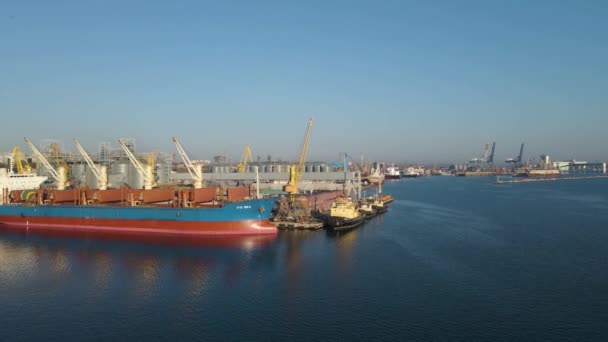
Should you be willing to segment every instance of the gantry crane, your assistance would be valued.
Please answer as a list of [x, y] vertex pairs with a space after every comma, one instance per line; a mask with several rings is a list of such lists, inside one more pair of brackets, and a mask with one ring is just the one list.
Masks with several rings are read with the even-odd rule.
[[137, 159], [133, 153], [123, 141], [120, 138], [118, 141], [120, 145], [139, 174], [143, 177], [144, 181], [144, 189], [149, 190], [153, 188], [155, 184], [154, 183], [154, 178], [152, 170], [152, 166], [148, 165], [144, 167]]
[[303, 176], [306, 157], [307, 155], [309, 142], [311, 129], [313, 121], [313, 118], [311, 117], [308, 122], [308, 123], [303, 143], [301, 147], [298, 163], [297, 165], [291, 165], [289, 169], [289, 180], [288, 184], [284, 187], [284, 191], [290, 194], [292, 200], [298, 192], [298, 186]]
[[33, 155], [45, 166], [51, 175], [55, 179], [56, 185], [58, 190], [64, 190], [67, 184], [67, 174], [66, 170], [64, 166], [58, 166], [56, 170], [49, 162], [43, 154], [37, 149], [33, 143], [26, 138], [23, 138], [32, 151]]
[[172, 139], [175, 144], [179, 154], [187, 169], [193, 181], [194, 188], [198, 189], [203, 187], [202, 165], [198, 164], [194, 165], [177, 139], [174, 136]]
[[86, 151], [75, 138], [73, 141], [81, 155], [82, 155], [87, 164], [97, 179], [97, 186], [99, 190], [106, 190], [109, 184], [108, 185], [107, 167], [103, 165], [97, 166], [90, 157]]
[[[16, 165], [17, 173], [18, 174], [29, 174], [33, 171], [32, 170], [31, 166], [21, 157], [22, 153], [18, 144], [13, 148], [11, 160]], [[11, 169], [12, 171], [12, 166]]]
[[249, 162], [253, 162], [252, 154], [251, 151], [250, 146], [246, 145], [242, 155], [241, 161], [240, 162], [237, 166], [237, 172], [239, 173], [243, 173], [246, 171], [247, 163]]

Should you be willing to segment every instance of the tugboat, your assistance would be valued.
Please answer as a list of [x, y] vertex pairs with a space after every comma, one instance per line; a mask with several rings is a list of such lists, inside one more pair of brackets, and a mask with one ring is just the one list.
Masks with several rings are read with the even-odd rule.
[[387, 211], [387, 206], [386, 208], [385, 204], [378, 195], [371, 197], [372, 204], [372, 208], [379, 214], [384, 213]]
[[392, 195], [388, 194], [382, 194], [384, 195], [380, 195], [380, 199], [385, 205], [390, 203], [394, 201], [394, 199]]
[[372, 207], [372, 203], [369, 201], [365, 199], [361, 199], [359, 203], [359, 209], [358, 207], [359, 212], [363, 213], [366, 217], [368, 219], [376, 215], [377, 214], [376, 210]]
[[366, 215], [360, 213], [355, 204], [350, 198], [344, 197], [338, 197], [331, 207], [329, 216], [328, 217], [328, 225], [334, 229], [335, 231], [352, 229], [364, 222]]

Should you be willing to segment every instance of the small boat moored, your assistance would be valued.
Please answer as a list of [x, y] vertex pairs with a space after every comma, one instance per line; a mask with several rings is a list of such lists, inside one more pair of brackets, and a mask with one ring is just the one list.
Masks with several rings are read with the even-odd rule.
[[380, 199], [385, 205], [390, 203], [394, 201], [394, 199], [392, 195], [388, 194], [382, 194], [384, 195], [380, 195]]
[[380, 196], [377, 195], [370, 198], [370, 199], [372, 206], [372, 207], [378, 214], [383, 213], [384, 213], [387, 211], [387, 207], [383, 201], [381, 200]]
[[366, 199], [362, 199], [359, 201], [359, 205], [358, 210], [366, 216], [366, 218], [370, 218], [376, 215], [377, 214], [376, 210], [372, 207], [372, 203]]
[[362, 214], [351, 199], [346, 197], [338, 197], [332, 206], [327, 220], [328, 225], [335, 230], [343, 230], [352, 229], [360, 225], [365, 221], [366, 215]]

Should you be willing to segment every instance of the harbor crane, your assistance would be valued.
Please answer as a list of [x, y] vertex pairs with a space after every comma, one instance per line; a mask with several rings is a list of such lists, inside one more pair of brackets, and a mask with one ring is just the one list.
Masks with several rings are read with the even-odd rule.
[[494, 160], [494, 156], [496, 144], [494, 141], [492, 145], [491, 152], [489, 149], [489, 144], [485, 144], [483, 150], [483, 154], [481, 158], [476, 157], [470, 160], [471, 163], [483, 163], [492, 164]]
[[283, 190], [290, 194], [292, 200], [298, 192], [298, 186], [302, 178], [304, 171], [306, 157], [307, 155], [311, 129], [313, 121], [313, 118], [311, 117], [308, 122], [308, 123], [303, 143], [301, 147], [298, 163], [297, 165], [291, 165], [289, 169], [289, 181]]
[[[15, 164], [17, 170], [17, 174], [29, 174], [33, 171], [31, 167], [24, 158], [21, 157], [22, 153], [18, 144], [13, 149], [11, 159], [12, 163]], [[10, 167], [11, 171], [12, 171], [12, 166]]]
[[[366, 176], [369, 175], [370, 171], [370, 164], [368, 160], [364, 160], [362, 155], [361, 158], [361, 162], [357, 161], [354, 157], [348, 154], [347, 153], [347, 158], [353, 163], [351, 164], [355, 166], [355, 170], [360, 172], [362, 176]], [[344, 162], [341, 162], [343, 163], [337, 165], [340, 170], [344, 167]]]
[[41, 153], [29, 139], [23, 138], [32, 151], [33, 155], [45, 166], [51, 175], [55, 179], [57, 190], [65, 190], [67, 183], [67, 174], [65, 166], [58, 166], [56, 170], [49, 162], [45, 156]]
[[124, 152], [125, 152], [132, 164], [136, 169], [139, 174], [143, 177], [144, 181], [144, 190], [151, 190], [154, 186], [154, 178], [152, 168], [149, 164], [144, 167], [137, 159], [133, 153], [128, 147], [122, 139], [119, 139], [118, 141]]
[[87, 164], [97, 179], [97, 186], [99, 190], [106, 190], [109, 185], [108, 182], [107, 167], [104, 165], [97, 166], [90, 157], [89, 155], [79, 142], [75, 138], [73, 141], [81, 155], [82, 155]]
[[251, 151], [250, 146], [246, 145], [242, 155], [241, 161], [240, 162], [237, 166], [237, 172], [240, 173], [245, 173], [248, 161], [249, 162], [253, 162], [253, 160]]
[[490, 154], [489, 155], [486, 160], [487, 163], [492, 164], [494, 162], [494, 158], [495, 152], [496, 142], [493, 142]]
[[282, 222], [292, 226], [315, 224], [321, 224], [311, 216], [310, 209], [305, 203], [307, 201], [300, 201], [296, 200], [298, 192], [298, 186], [303, 176], [306, 157], [307, 155], [313, 118], [311, 117], [308, 122], [308, 124], [299, 156], [298, 163], [289, 167], [289, 179], [288, 184], [283, 187], [283, 191], [287, 192], [289, 196], [280, 200], [279, 209], [275, 217], [275, 222]]
[[510, 158], [504, 161], [507, 163], [511, 163], [516, 166], [517, 166], [521, 165], [524, 148], [524, 143], [522, 143], [520, 149], [520, 151], [518, 157], [514, 158]]
[[483, 150], [483, 154], [481, 158], [473, 157], [475, 158], [471, 159], [471, 163], [482, 163], [486, 161], [488, 157], [488, 151], [489, 145], [487, 144], [485, 144]]
[[187, 169], [194, 183], [194, 188], [198, 189], [203, 187], [203, 180], [202, 165], [198, 164], [194, 165], [177, 139], [173, 136], [172, 140], [175, 144], [179, 154]]
[[63, 166], [67, 169], [67, 164], [64, 157], [62, 156], [61, 149], [57, 143], [52, 143], [49, 148], [49, 153], [51, 158], [54, 159], [55, 163], [55, 167]]

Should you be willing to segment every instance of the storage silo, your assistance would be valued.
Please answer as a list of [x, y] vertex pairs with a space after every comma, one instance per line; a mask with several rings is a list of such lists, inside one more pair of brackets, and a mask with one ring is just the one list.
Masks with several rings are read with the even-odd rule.
[[84, 164], [74, 164], [70, 166], [71, 170], [71, 178], [74, 180], [75, 184], [82, 186], [86, 184], [86, 169]]
[[[97, 178], [91, 168], [87, 165], [85, 174], [86, 176], [86, 180], [84, 184], [88, 187], [91, 188], [96, 188], [98, 187], [98, 183]], [[113, 184], [109, 184], [112, 186], [113, 186]]]
[[110, 172], [109, 180], [113, 187], [117, 188], [122, 187], [124, 182], [128, 184], [128, 171], [130, 164], [127, 162], [123, 161], [121, 162], [115, 163], [111, 165]]
[[160, 184], [168, 184], [172, 182], [171, 175], [172, 168], [170, 163], [165, 162], [161, 162], [158, 167], [157, 170], [157, 175], [158, 181], [156, 181]]
[[143, 189], [144, 185], [144, 180], [143, 176], [139, 173], [135, 167], [131, 165], [128, 165], [127, 172], [126, 183], [132, 188], [139, 189]]

